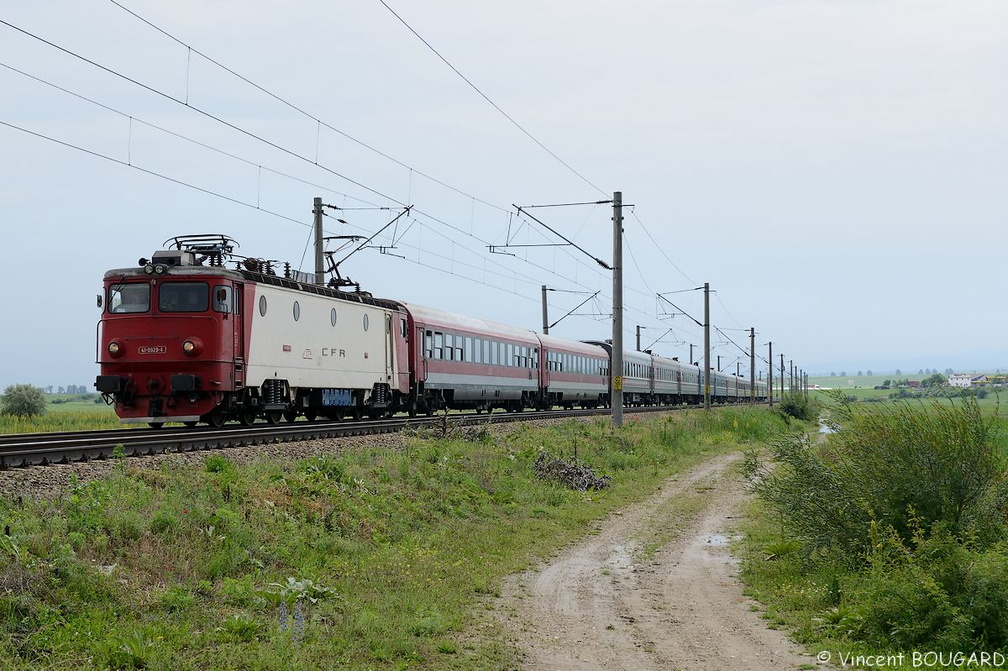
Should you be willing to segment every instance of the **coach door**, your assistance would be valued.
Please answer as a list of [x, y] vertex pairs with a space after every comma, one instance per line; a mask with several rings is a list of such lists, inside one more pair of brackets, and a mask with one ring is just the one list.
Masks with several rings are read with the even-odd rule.
[[426, 381], [428, 374], [428, 353], [432, 351], [433, 346], [430, 331], [425, 337], [425, 332], [423, 326], [417, 326], [415, 331], [416, 341], [414, 346], [417, 353], [416, 360], [420, 363], [416, 368], [417, 382], [421, 382]]

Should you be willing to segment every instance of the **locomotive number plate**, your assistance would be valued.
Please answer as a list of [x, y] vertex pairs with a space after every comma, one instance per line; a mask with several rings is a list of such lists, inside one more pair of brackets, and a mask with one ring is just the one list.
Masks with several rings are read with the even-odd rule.
[[145, 355], [158, 355], [167, 353], [167, 347], [159, 345], [160, 346], [142, 346], [138, 348], [138, 354]]

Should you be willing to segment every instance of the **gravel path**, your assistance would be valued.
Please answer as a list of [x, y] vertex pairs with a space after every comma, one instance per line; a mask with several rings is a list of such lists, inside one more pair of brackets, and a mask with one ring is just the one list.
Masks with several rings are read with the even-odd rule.
[[[716, 457], [669, 481], [651, 498], [606, 520], [599, 533], [564, 552], [543, 568], [511, 578], [503, 590], [505, 625], [525, 653], [522, 668], [531, 671], [617, 670], [636, 671], [661, 670], [783, 670], [814, 667], [815, 659], [800, 653], [781, 631], [768, 630], [737, 582], [737, 562], [728, 551], [729, 527], [745, 500], [744, 488], [731, 465], [741, 454]], [[688, 518], [669, 519], [670, 501], [702, 491], [704, 504]], [[641, 537], [655, 538], [655, 532], [671, 534], [671, 541], [642, 560]]]

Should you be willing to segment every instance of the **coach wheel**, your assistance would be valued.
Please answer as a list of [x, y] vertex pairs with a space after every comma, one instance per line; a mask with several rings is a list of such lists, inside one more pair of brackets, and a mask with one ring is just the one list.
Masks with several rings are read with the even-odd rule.
[[303, 413], [307, 421], [312, 422], [316, 420], [318, 414], [316, 410], [307, 410]]
[[197, 426], [198, 422], [196, 421], [186, 421], [182, 423], [187, 427], [189, 428], [193, 428]]
[[293, 409], [288, 409], [283, 411], [283, 415], [284, 419], [288, 422], [292, 422], [296, 421], [297, 417], [297, 411]]
[[358, 421], [362, 418], [364, 413], [360, 407], [354, 406], [350, 412], [350, 416], [354, 421]]
[[163, 428], [164, 422], [150, 422], [149, 421], [148, 426], [153, 429], [159, 429]]
[[417, 413], [417, 408], [415, 403], [410, 403], [407, 409], [407, 413], [409, 417], [416, 417]]
[[271, 410], [266, 412], [266, 416], [267, 422], [272, 425], [276, 425], [280, 423], [282, 419], [284, 414], [282, 410]]
[[427, 403], [424, 408], [424, 414], [428, 417], [433, 416], [435, 409], [433, 403]]

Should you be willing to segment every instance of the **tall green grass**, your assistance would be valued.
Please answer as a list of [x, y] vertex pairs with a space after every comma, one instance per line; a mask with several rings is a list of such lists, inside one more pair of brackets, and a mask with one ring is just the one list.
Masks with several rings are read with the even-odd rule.
[[[463, 669], [516, 668], [520, 663], [493, 619], [480, 616], [477, 603], [491, 607], [503, 576], [525, 568], [586, 533], [591, 523], [614, 509], [650, 495], [663, 479], [715, 454], [772, 437], [784, 429], [784, 421], [767, 411], [733, 409], [639, 419], [630, 415], [623, 430], [615, 433], [605, 420], [566, 423], [545, 430], [521, 426], [501, 431], [450, 432], [444, 439], [415, 434], [396, 448], [371, 448], [327, 454], [291, 463], [264, 461], [242, 466], [213, 453], [195, 470], [175, 461], [155, 470], [134, 470], [124, 460], [109, 479], [75, 485], [56, 500], [36, 503], [0, 500], [0, 515], [12, 534], [0, 537], [0, 663], [8, 668], [290, 669]], [[534, 461], [543, 450], [562, 458], [572, 457], [613, 478], [610, 489], [577, 493], [534, 477]]]

